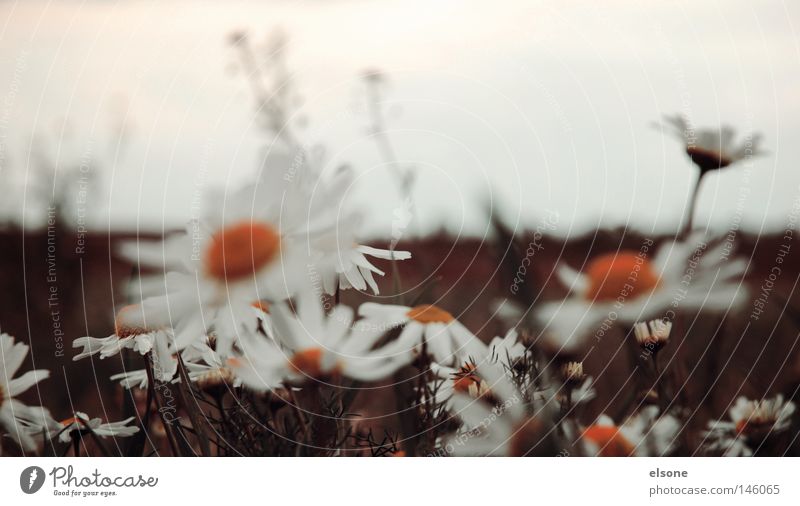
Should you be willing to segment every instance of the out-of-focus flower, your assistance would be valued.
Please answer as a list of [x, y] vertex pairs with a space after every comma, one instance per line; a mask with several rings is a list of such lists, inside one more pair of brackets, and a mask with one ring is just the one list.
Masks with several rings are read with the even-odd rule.
[[770, 436], [783, 432], [790, 426], [791, 418], [795, 411], [796, 407], [792, 401], [784, 401], [783, 395], [779, 394], [772, 399], [752, 400], [740, 396], [729, 412], [730, 421], [717, 420], [708, 422], [708, 430], [704, 435], [707, 442], [706, 446], [709, 450], [722, 452], [726, 456], [752, 456], [751, 446], [760, 443]]
[[643, 322], [635, 323], [634, 328], [635, 338], [640, 347], [654, 352], [660, 350], [668, 341], [672, 326], [672, 322], [659, 319], [649, 321], [649, 323]]
[[[155, 361], [165, 369], [172, 369], [170, 362], [173, 355], [172, 336], [170, 330], [155, 328], [147, 328], [144, 320], [141, 306], [130, 305], [125, 307], [119, 312], [115, 321], [115, 333], [105, 338], [81, 337], [72, 342], [74, 348], [83, 348], [81, 352], [72, 359], [76, 361], [97, 354], [99, 354], [100, 360], [119, 353], [124, 349], [130, 349], [142, 355], [152, 352]], [[163, 379], [165, 381], [172, 378], [170, 376]]]
[[389, 346], [373, 349], [378, 340], [385, 334], [385, 330], [359, 322], [354, 324], [354, 311], [346, 306], [336, 306], [328, 316], [324, 313], [321, 300], [310, 290], [300, 295], [295, 315], [286, 303], [276, 303], [271, 307], [277, 342], [260, 336], [250, 336], [241, 340], [242, 353], [228, 361], [228, 365], [244, 385], [257, 390], [274, 389], [284, 381], [301, 381], [338, 375], [362, 381], [372, 381], [386, 378], [413, 359], [411, 353], [399, 351]]
[[0, 336], [0, 426], [24, 451], [34, 451], [37, 445], [32, 435], [42, 431], [52, 429], [57, 423], [53, 419], [46, 408], [39, 406], [28, 406], [13, 398], [50, 376], [48, 370], [31, 370], [14, 379], [29, 350], [29, 346], [22, 343], [14, 343], [14, 338], [3, 332]]
[[364, 318], [363, 323], [385, 331], [404, 326], [398, 338], [390, 345], [400, 351], [412, 351], [418, 354], [422, 351], [423, 342], [434, 361], [444, 365], [453, 366], [467, 360], [472, 356], [486, 356], [486, 346], [447, 311], [437, 306], [428, 304], [411, 307], [395, 305], [383, 305], [375, 303], [363, 303], [359, 309], [359, 314]]
[[72, 439], [73, 433], [88, 432], [90, 431], [101, 437], [127, 437], [139, 432], [138, 426], [128, 426], [134, 419], [134, 417], [130, 417], [122, 421], [117, 422], [103, 423], [100, 418], [96, 418], [90, 419], [87, 414], [80, 412], [75, 412], [74, 416], [61, 422], [62, 430], [58, 438], [62, 442], [68, 442]]
[[[163, 382], [172, 380], [177, 370], [177, 363], [171, 330], [160, 328], [148, 328], [144, 313], [140, 305], [129, 305], [120, 310], [115, 320], [115, 333], [105, 338], [96, 338], [88, 336], [82, 337], [73, 341], [73, 347], [83, 350], [72, 359], [75, 361], [98, 354], [101, 360], [119, 353], [124, 349], [130, 349], [144, 356], [150, 353], [153, 361], [152, 365], [154, 378]], [[111, 381], [120, 381], [122, 386], [129, 389], [137, 384], [141, 388], [147, 388], [148, 378], [146, 369], [136, 370], [126, 371], [112, 376]]]
[[564, 265], [559, 267], [558, 273], [562, 281], [573, 293], [565, 300], [542, 304], [534, 316], [545, 329], [544, 336], [548, 345], [563, 353], [576, 352], [587, 340], [591, 331], [607, 330], [615, 323], [631, 325], [643, 319], [661, 317], [670, 307], [682, 310], [725, 311], [736, 307], [747, 298], [747, 289], [737, 280], [745, 271], [746, 263], [742, 260], [729, 260], [723, 254], [722, 245], [707, 250], [707, 244], [698, 241], [698, 236], [662, 245], [652, 260], [640, 251], [622, 251], [597, 257], [591, 260], [582, 274]]
[[469, 361], [456, 368], [443, 366], [434, 362], [431, 365], [431, 369], [437, 378], [432, 382], [436, 385], [437, 401], [441, 403], [446, 403], [456, 392], [477, 398], [490, 393], [489, 386], [477, 372], [477, 368], [475, 364]]
[[629, 418], [620, 426], [616, 426], [611, 418], [602, 414], [595, 423], [584, 430], [581, 436], [581, 440], [590, 454], [598, 456], [611, 457], [634, 456], [666, 456], [673, 450], [675, 438], [680, 429], [680, 424], [674, 416], [670, 415], [659, 416], [659, 409], [654, 406], [648, 406]]
[[511, 328], [503, 337], [498, 336], [492, 339], [488, 346], [493, 359], [502, 361], [505, 365], [512, 366], [518, 360], [524, 356], [527, 350], [526, 346], [519, 341], [518, 333], [515, 328]]
[[560, 369], [562, 377], [565, 383], [572, 384], [580, 384], [587, 377], [584, 373], [583, 364], [582, 362], [570, 361], [563, 364]]
[[526, 410], [526, 399], [524, 393], [518, 390], [510, 380], [501, 364], [485, 362], [477, 366], [478, 372], [492, 394], [493, 405], [486, 402], [486, 396], [477, 399], [469, 395], [456, 392], [450, 401], [450, 408], [455, 415], [463, 421], [462, 430], [449, 438], [444, 445], [453, 456], [523, 456], [532, 454], [555, 455], [557, 452], [553, 446], [545, 423], [538, 417], [529, 415]]
[[742, 160], [763, 154], [759, 147], [761, 138], [759, 134], [746, 136], [743, 141], [737, 144], [734, 142], [735, 132], [732, 127], [725, 125], [718, 129], [695, 129], [683, 116], [665, 116], [666, 127], [671, 129], [671, 133], [683, 143], [687, 154], [700, 169], [702, 173], [723, 168]]
[[213, 211], [190, 224], [185, 234], [156, 243], [126, 244], [121, 251], [134, 262], [168, 271], [162, 282], [146, 284], [157, 292], [141, 303], [149, 325], [174, 327], [176, 348], [181, 350], [212, 332], [217, 338], [217, 353], [228, 356], [239, 333], [253, 334], [259, 322], [253, 317], [251, 305], [255, 300], [271, 302], [287, 299], [319, 280], [328, 293], [333, 293], [339, 283], [343, 289], [352, 286], [377, 289], [372, 273], [383, 274], [365, 256], [402, 260], [411, 256], [406, 252], [390, 252], [357, 245], [352, 229], [359, 220], [357, 213], [343, 213], [340, 202], [351, 182], [350, 171], [339, 171], [331, 180], [317, 186], [294, 167], [272, 167], [268, 177], [231, 195], [220, 196], [209, 206]]

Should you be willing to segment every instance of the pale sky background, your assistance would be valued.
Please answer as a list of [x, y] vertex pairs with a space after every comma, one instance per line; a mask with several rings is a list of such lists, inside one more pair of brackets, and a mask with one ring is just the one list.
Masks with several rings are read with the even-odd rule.
[[[243, 75], [230, 72], [234, 55], [225, 38], [234, 29], [245, 29], [259, 42], [280, 27], [290, 38], [289, 63], [309, 121], [303, 140], [326, 145], [328, 168], [347, 161], [360, 177], [349, 199], [370, 209], [367, 234], [388, 236], [398, 197], [374, 144], [365, 134], [367, 117], [358, 110], [363, 101], [362, 71], [379, 68], [388, 78], [389, 125], [399, 159], [417, 165], [416, 220], [421, 232], [445, 225], [456, 233], [483, 235], [482, 204], [489, 194], [510, 222], [534, 228], [545, 211], [559, 212], [558, 234], [575, 234], [593, 227], [627, 225], [645, 231], [676, 228], [695, 170], [677, 142], [650, 126], [665, 114], [687, 113], [698, 127], [729, 123], [742, 133], [761, 131], [768, 155], [707, 178], [702, 189], [698, 222], [723, 230], [739, 220], [750, 231], [782, 229], [800, 194], [800, 2], [692, 1], [632, 2], [362, 0], [234, 2], [139, 1], [0, 1], [0, 165], [6, 198], [0, 209], [15, 217], [32, 197], [23, 187], [33, 176], [32, 144], [63, 168], [89, 158], [101, 181], [87, 198], [94, 228], [176, 227], [192, 216], [198, 189], [237, 186], [255, 175], [265, 138], [254, 124], [254, 103]], [[117, 150], [118, 118], [124, 118], [125, 143]]]

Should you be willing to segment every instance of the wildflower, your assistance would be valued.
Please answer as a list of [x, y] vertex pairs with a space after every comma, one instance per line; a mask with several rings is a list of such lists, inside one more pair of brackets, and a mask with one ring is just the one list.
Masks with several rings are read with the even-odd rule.
[[[722, 254], [721, 245], [707, 250], [707, 245], [697, 242], [697, 235], [685, 240], [661, 245], [652, 261], [640, 252], [623, 251], [598, 257], [591, 261], [583, 273], [579, 273], [562, 264], [558, 271], [560, 278], [571, 290], [572, 295], [563, 301], [544, 303], [536, 313], [536, 318], [545, 329], [544, 336], [550, 346], [563, 353], [575, 352], [584, 344], [594, 329], [597, 339], [615, 323], [632, 325], [639, 320], [659, 316], [672, 306], [687, 310], [722, 311], [736, 307], [745, 300], [748, 291], [736, 280], [744, 273], [746, 264], [741, 260], [729, 260]], [[663, 334], [667, 330], [660, 327], [656, 329]]]
[[525, 408], [525, 394], [511, 382], [501, 365], [485, 362], [477, 366], [478, 372], [491, 390], [493, 399], [497, 401], [493, 406], [486, 402], [485, 396], [479, 399], [457, 392], [450, 401], [450, 408], [464, 423], [461, 431], [448, 439], [443, 447], [452, 449], [453, 456], [522, 456], [530, 454], [554, 455], [558, 453], [553, 446], [545, 423], [540, 417], [528, 415]]
[[217, 352], [228, 357], [240, 333], [251, 334], [257, 331], [258, 320], [253, 318], [251, 305], [253, 300], [280, 301], [293, 296], [310, 284], [309, 275], [319, 277], [327, 293], [333, 293], [337, 287], [371, 287], [377, 291], [372, 273], [383, 274], [367, 260], [366, 256], [401, 259], [411, 257], [407, 252], [389, 252], [358, 245], [355, 241], [353, 228], [359, 221], [357, 214], [341, 212], [341, 198], [351, 181], [348, 171], [341, 171], [319, 190], [304, 177], [297, 176], [298, 181], [289, 185], [283, 180], [281, 171], [270, 171], [270, 177], [211, 204], [212, 213], [191, 223], [185, 234], [154, 244], [126, 244], [122, 253], [135, 262], [168, 271], [162, 282], [148, 285], [161, 288], [141, 302], [144, 312], [153, 324], [174, 327], [176, 348], [181, 350], [212, 332], [218, 338]]
[[272, 316], [277, 338], [276, 342], [260, 336], [250, 336], [241, 340], [242, 352], [227, 363], [244, 385], [257, 390], [274, 389], [284, 381], [303, 381], [337, 375], [364, 381], [372, 381], [386, 378], [411, 361], [412, 357], [410, 353], [397, 352], [393, 347], [372, 348], [385, 333], [383, 329], [359, 323], [353, 324], [355, 314], [351, 308], [337, 305], [328, 316], [324, 313], [321, 302], [312, 291], [300, 295], [296, 316], [285, 302], [273, 304]]
[[24, 361], [29, 349], [27, 345], [20, 343], [14, 343], [14, 338], [3, 332], [0, 336], [0, 427], [25, 451], [34, 451], [37, 445], [32, 436], [36, 433], [52, 429], [56, 423], [46, 408], [39, 406], [34, 407], [26, 405], [14, 398], [50, 376], [48, 370], [31, 370], [17, 378], [13, 378]]
[[475, 398], [490, 394], [490, 389], [488, 383], [478, 374], [476, 365], [472, 361], [468, 361], [456, 368], [443, 366], [434, 362], [431, 365], [431, 370], [436, 377], [431, 386], [432, 391], [435, 386], [436, 398], [439, 403], [447, 403], [452, 396], [456, 393], [465, 394]]
[[519, 339], [518, 333], [515, 328], [510, 328], [503, 337], [494, 337], [487, 347], [491, 351], [492, 357], [496, 360], [501, 360], [510, 367], [514, 365], [515, 362], [524, 357], [525, 353], [527, 352], [527, 348]]
[[134, 417], [130, 417], [122, 421], [117, 422], [105, 423], [99, 418], [90, 419], [84, 412], [75, 412], [73, 417], [67, 419], [61, 422], [62, 429], [59, 435], [59, 441], [66, 443], [72, 439], [73, 435], [77, 435], [86, 432], [91, 432], [101, 437], [127, 437], [139, 432], [138, 426], [128, 426], [134, 419]]
[[679, 140], [684, 143], [686, 153], [696, 165], [700, 168], [701, 174], [726, 167], [749, 157], [761, 155], [763, 151], [759, 150], [760, 135], [756, 134], [746, 137], [744, 141], [738, 144], [734, 143], [735, 133], [734, 129], [726, 125], [718, 129], [700, 129], [696, 130], [680, 115], [665, 117], [666, 125]]
[[638, 456], [665, 456], [672, 451], [675, 438], [680, 429], [680, 425], [677, 419], [671, 415], [659, 416], [659, 409], [654, 406], [648, 406], [629, 418], [620, 426], [616, 426], [611, 418], [602, 414], [595, 423], [585, 429], [581, 435], [581, 440], [590, 454], [607, 457]]
[[565, 383], [574, 385], [583, 382], [586, 377], [584, 373], [582, 362], [570, 361], [563, 364], [560, 369], [562, 377]]
[[384, 305], [373, 303], [363, 303], [359, 309], [359, 313], [364, 319], [364, 323], [386, 330], [404, 326], [397, 340], [391, 345], [402, 351], [410, 350], [417, 354], [421, 352], [424, 343], [433, 360], [444, 365], [454, 365], [465, 360], [472, 354], [484, 356], [486, 352], [486, 346], [447, 311], [435, 305], [427, 304], [410, 307], [395, 305]]
[[650, 323], [640, 322], [635, 324], [634, 329], [635, 339], [641, 348], [655, 352], [659, 351], [668, 341], [672, 326], [672, 322], [656, 319], [649, 322]]
[[708, 430], [703, 436], [708, 440], [707, 449], [714, 451], [720, 451], [726, 456], [751, 456], [753, 452], [750, 448], [752, 444], [759, 444], [770, 436], [780, 433], [789, 428], [796, 406], [792, 401], [784, 401], [783, 395], [779, 394], [772, 399], [750, 400], [740, 396], [728, 413], [731, 421], [709, 421]]
[[[105, 338], [82, 337], [73, 341], [73, 348], [82, 348], [82, 351], [73, 358], [74, 362], [98, 354], [101, 360], [120, 353], [124, 349], [130, 349], [143, 356], [150, 353], [153, 361], [152, 367], [154, 376], [157, 380], [164, 382], [172, 380], [177, 370], [177, 364], [171, 330], [160, 328], [151, 328], [147, 326], [146, 320], [141, 306], [135, 305], [129, 305], [120, 310], [115, 320], [115, 333]], [[114, 375], [109, 379], [120, 382], [122, 386], [129, 389], [135, 385], [143, 388], [147, 388], [148, 378], [146, 369], [127, 371]]]

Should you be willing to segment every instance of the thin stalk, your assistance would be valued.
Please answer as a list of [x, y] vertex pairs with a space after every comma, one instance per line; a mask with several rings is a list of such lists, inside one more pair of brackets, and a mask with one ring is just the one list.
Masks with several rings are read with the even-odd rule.
[[173, 456], [179, 456], [177, 445], [171, 425], [166, 419], [162, 407], [161, 400], [158, 394], [155, 390], [155, 379], [153, 371], [151, 352], [148, 352], [144, 358], [148, 380], [148, 388], [153, 389], [153, 395], [160, 418], [164, 427]]
[[693, 188], [688, 205], [688, 215], [683, 229], [680, 235], [681, 238], [686, 238], [693, 228], [694, 217], [696, 210], [698, 199], [699, 191], [705, 172], [701, 171]]
[[201, 426], [201, 418], [206, 419], [198, 414], [198, 408], [197, 401], [191, 390], [191, 384], [182, 358], [180, 353], [178, 353], [178, 368], [180, 376], [179, 392], [181, 393], [184, 405], [189, 414], [196, 438], [200, 444], [201, 451], [204, 456], [210, 456], [210, 450], [208, 440]]

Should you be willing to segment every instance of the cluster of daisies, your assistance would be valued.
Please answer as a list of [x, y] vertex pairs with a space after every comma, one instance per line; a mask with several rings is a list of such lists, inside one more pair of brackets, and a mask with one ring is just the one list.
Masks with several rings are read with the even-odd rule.
[[[721, 245], [707, 244], [701, 234], [689, 232], [658, 246], [648, 241], [639, 249], [595, 257], [580, 266], [559, 265], [557, 275], [569, 295], [519, 312], [505, 335], [485, 344], [445, 308], [432, 304], [387, 304], [368, 302], [355, 309], [339, 303], [340, 291], [351, 289], [380, 293], [376, 279], [397, 262], [411, 258], [410, 252], [372, 248], [358, 241], [362, 212], [348, 208], [342, 200], [354, 178], [350, 170], [342, 169], [326, 177], [288, 152], [271, 158], [257, 182], [214, 200], [206, 214], [190, 223], [185, 232], [154, 243], [125, 244], [122, 253], [144, 271], [131, 297], [135, 302], [118, 311], [112, 336], [76, 338], [74, 360], [101, 359], [119, 355], [141, 356], [140, 365], [110, 378], [129, 391], [143, 391], [158, 402], [160, 387], [176, 388], [184, 394], [183, 405], [202, 454], [209, 454], [209, 437], [199, 436], [212, 428], [221, 446], [217, 423], [239, 423], [235, 437], [252, 436], [257, 424], [300, 446], [318, 449], [326, 445], [324, 455], [344, 455], [364, 447], [347, 442], [351, 432], [316, 428], [308, 393], [340, 407], [327, 417], [347, 426], [354, 398], [369, 399], [370, 386], [394, 386], [401, 429], [386, 443], [370, 443], [387, 449], [372, 454], [415, 455], [670, 455], [688, 447], [684, 414], [663, 388], [631, 403], [631, 409], [614, 417], [604, 414], [586, 424], [581, 414], [596, 394], [593, 378], [586, 374], [581, 357], [614, 326], [628, 330], [628, 338], [645, 353], [658, 379], [658, 352], [669, 343], [674, 321], [686, 312], [726, 312], [741, 306], [749, 297], [742, 284], [745, 262], [726, 258]], [[126, 437], [149, 427], [142, 416], [109, 423], [78, 412], [57, 423], [46, 408], [25, 406], [14, 397], [48, 377], [48, 371], [34, 370], [13, 379], [29, 348], [3, 334], [0, 376], [0, 427], [27, 453], [48, 441], [75, 442], [83, 438]], [[781, 398], [739, 401], [730, 409], [730, 420], [711, 421], [701, 444], [709, 454], [749, 455], [789, 426], [795, 407]], [[758, 153], [756, 147], [733, 146], [730, 130], [692, 132], [684, 119], [668, 120], [686, 145], [686, 152], [704, 174]], [[292, 408], [280, 423], [257, 418], [275, 411], [253, 409], [238, 417], [232, 410], [245, 410], [267, 397]], [[208, 422], [209, 411], [197, 400], [214, 388], [221, 422]], [[343, 395], [322, 399], [321, 388], [346, 391]], [[220, 398], [227, 393], [237, 401], [226, 405]]]

